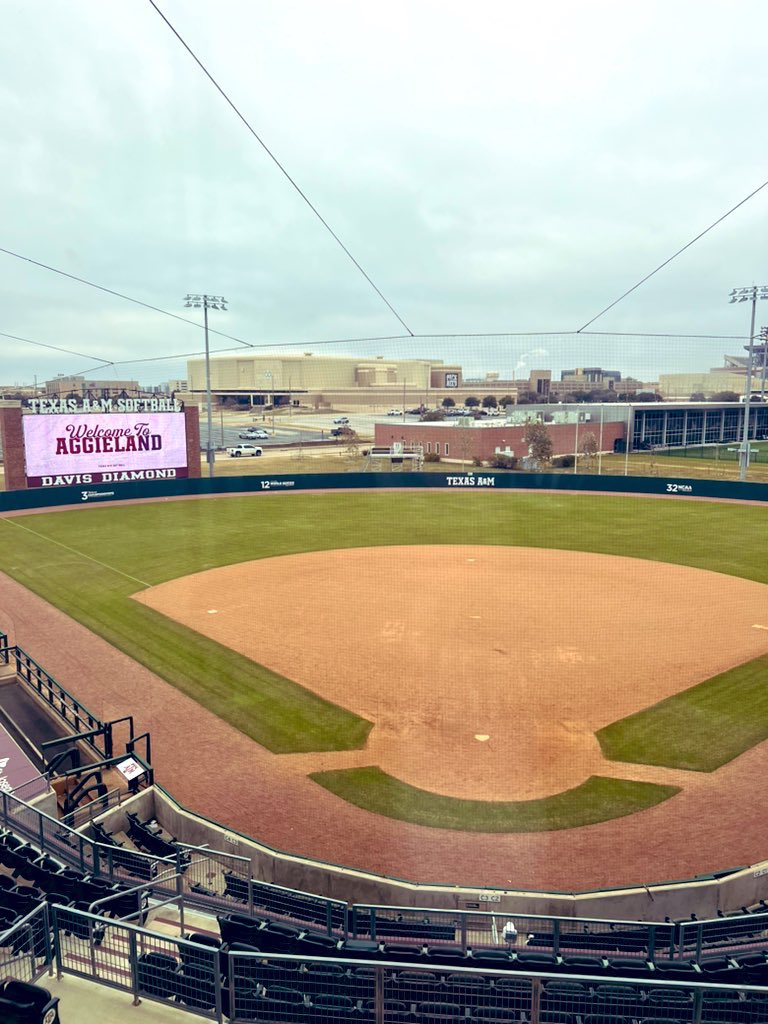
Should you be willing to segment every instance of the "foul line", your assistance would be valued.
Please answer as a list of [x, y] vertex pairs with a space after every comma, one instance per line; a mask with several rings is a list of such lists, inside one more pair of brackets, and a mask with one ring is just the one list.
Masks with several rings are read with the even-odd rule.
[[120, 575], [144, 587], [150, 588], [152, 584], [139, 579], [89, 555], [59, 541], [36, 532], [27, 527], [23, 526], [17, 521], [15, 517], [0, 517], [3, 522], [16, 527], [34, 536], [56, 545], [80, 557], [91, 561], [103, 568]]

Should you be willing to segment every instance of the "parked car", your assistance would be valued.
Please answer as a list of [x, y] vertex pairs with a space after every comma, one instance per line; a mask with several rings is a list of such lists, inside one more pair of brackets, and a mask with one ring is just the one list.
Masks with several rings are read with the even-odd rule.
[[343, 426], [333, 427], [330, 432], [330, 437], [338, 437], [351, 436], [355, 433], [349, 426], [341, 425]]
[[344, 416], [341, 416], [334, 419], [333, 422], [334, 425], [348, 425], [350, 421], [348, 417]]
[[261, 447], [249, 444], [240, 444], [226, 448], [227, 454], [231, 457], [237, 457], [248, 456], [259, 457], [263, 454], [263, 450]]
[[403, 410], [394, 408], [388, 411], [387, 416], [403, 416]]
[[238, 435], [239, 439], [252, 440], [264, 440], [269, 439], [269, 433], [265, 430], [261, 428], [249, 427]]

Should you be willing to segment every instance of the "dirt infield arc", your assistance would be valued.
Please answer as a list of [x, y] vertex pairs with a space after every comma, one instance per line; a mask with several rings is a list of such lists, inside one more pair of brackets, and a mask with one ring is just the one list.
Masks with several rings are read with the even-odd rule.
[[684, 566], [573, 551], [464, 545], [427, 545], [310, 552], [212, 569], [141, 591], [135, 599], [375, 723], [363, 750], [281, 757], [287, 771], [304, 773], [372, 764], [415, 787], [454, 797], [492, 801], [531, 800], [574, 788], [592, 775], [608, 775], [678, 785], [681, 773], [658, 768], [618, 765], [605, 760], [595, 735], [598, 729], [707, 678], [768, 651], [768, 632], [753, 629], [757, 608], [768, 608], [765, 585]]
[[[336, 769], [348, 757], [352, 764], [359, 753], [273, 755], [97, 636], [5, 576], [0, 577], [0, 623], [102, 718], [132, 713], [153, 733], [158, 779], [191, 808], [284, 850], [395, 876], [430, 881], [457, 881], [505, 887], [570, 890], [653, 881], [666, 877], [680, 877], [761, 859], [768, 848], [768, 826], [755, 819], [755, 795], [765, 767], [765, 743], [755, 747], [711, 775], [623, 764], [613, 767], [616, 776], [683, 783], [681, 795], [631, 817], [562, 832], [498, 835], [466, 834], [396, 822], [350, 805], [309, 780], [306, 773], [323, 765]], [[760, 621], [749, 613], [756, 587], [764, 595], [765, 585], [719, 574], [643, 561], [641, 569], [691, 573], [699, 580], [692, 617], [667, 624], [677, 613], [670, 590], [653, 629], [670, 629], [664, 644], [697, 627], [696, 618], [709, 616], [708, 647], [716, 648], [724, 666], [764, 650], [765, 634], [750, 629]], [[520, 608], [527, 608], [506, 579], [478, 587], [443, 583], [429, 608], [456, 606], [455, 616], [481, 614], [486, 603], [495, 601], [507, 609], [506, 633], [520, 650]], [[498, 775], [488, 780], [506, 795], [523, 793], [515, 759], [526, 749], [546, 761], [534, 739], [521, 743], [516, 735], [495, 740], [491, 725], [465, 742], [478, 758], [491, 750]], [[602, 591], [619, 597], [622, 580], [641, 560], [595, 555], [595, 564], [605, 558], [617, 567], [613, 574], [595, 573], [594, 591], [585, 568], [575, 574], [582, 587], [575, 587], [572, 627], [599, 620], [599, 609], [584, 595]], [[319, 572], [311, 586], [300, 588], [295, 572], [282, 589], [289, 598], [309, 589], [328, 621], [348, 622], [350, 601], [341, 602], [338, 595], [362, 573], [346, 573], [333, 597], [328, 572]], [[412, 627], [427, 606], [429, 568], [413, 577], [416, 610], [403, 614], [408, 585], [390, 561], [389, 581], [393, 583], [399, 618]], [[241, 586], [231, 592], [243, 599], [238, 614], [253, 633], [278, 594]], [[636, 660], [648, 667], [657, 637], [650, 630], [644, 645], [623, 654], [620, 642], [607, 651], [600, 668], [620, 662], [633, 671]], [[608, 618], [620, 640], [628, 624], [646, 613], [634, 610], [651, 589], [635, 584], [633, 608], [617, 613], [611, 604]], [[390, 766], [426, 787], [427, 757]], [[591, 729], [609, 717], [584, 718], [583, 707], [559, 714], [579, 738], [579, 722]], [[727, 606], [738, 604], [744, 586], [742, 613], [711, 643], [710, 636]], [[534, 569], [525, 595], [560, 580], [554, 567]], [[694, 662], [701, 652], [691, 651], [685, 686], [719, 666]], [[561, 665], [570, 672], [584, 662], [560, 634]], [[477, 659], [467, 658], [459, 672], [470, 685], [478, 676]], [[284, 558], [263, 558], [257, 563], [266, 573], [272, 564], [306, 558], [293, 551]], [[587, 649], [601, 651], [605, 634], [589, 628]], [[574, 503], [557, 500], [548, 504], [564, 522]], [[48, 553], [52, 570], [69, 556], [40, 546], [40, 559]], [[539, 557], [569, 560], [575, 552], [536, 550]], [[135, 507], [127, 509], [136, 529], [145, 529], [144, 514]], [[573, 779], [580, 768], [560, 761], [561, 780]], [[679, 669], [668, 662], [659, 685], [670, 686], [670, 673]], [[465, 784], [455, 771], [440, 786]], [[278, 615], [273, 632], [286, 634], [286, 620]], [[51, 522], [59, 538], [64, 521], [57, 514]], [[448, 646], [455, 652], [467, 643], [466, 634]], [[189, 527], [199, 530], [199, 513], [195, 509]], [[312, 556], [334, 560], [336, 552], [316, 552]], [[715, 557], [727, 558], [726, 545], [720, 545]], [[83, 514], [106, 517], [106, 509]], [[612, 505], [617, 523], [622, 505]], [[217, 529], [224, 529], [224, 516], [218, 515]], [[395, 546], [377, 549], [385, 557]], [[62, 578], [67, 578], [68, 565], [61, 564]], [[152, 580], [144, 564], [142, 578]], [[338, 636], [352, 635], [348, 625]], [[734, 590], [715, 592], [718, 585]], [[477, 599], [482, 610], [470, 609]], [[441, 752], [432, 744], [429, 755]], [[473, 738], [488, 734], [488, 742]]]

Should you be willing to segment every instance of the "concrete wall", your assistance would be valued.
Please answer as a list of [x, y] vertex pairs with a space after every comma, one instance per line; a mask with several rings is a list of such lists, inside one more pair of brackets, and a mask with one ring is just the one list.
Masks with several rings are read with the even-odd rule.
[[249, 859], [254, 879], [349, 903], [464, 910], [477, 906], [481, 895], [499, 895], [499, 902], [481, 905], [482, 909], [506, 914], [596, 918], [645, 921], [686, 920], [694, 911], [700, 920], [717, 917], [718, 912], [736, 911], [768, 896], [768, 870], [756, 865], [726, 877], [578, 894], [470, 889], [466, 887], [422, 885], [302, 858], [277, 851], [186, 810], [161, 788], [153, 787], [99, 818], [110, 831], [126, 831], [125, 810], [137, 811], [143, 820], [155, 817], [178, 841]]

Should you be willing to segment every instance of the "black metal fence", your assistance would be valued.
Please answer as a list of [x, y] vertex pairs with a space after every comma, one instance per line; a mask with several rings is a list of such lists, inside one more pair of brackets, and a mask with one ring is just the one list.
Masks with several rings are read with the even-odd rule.
[[142, 998], [169, 1002], [201, 1017], [218, 1021], [305, 1022], [309, 1024], [514, 1024], [639, 1024], [757, 1024], [768, 1019], [768, 987], [747, 983], [748, 975], [740, 973], [741, 983], [729, 985], [646, 976], [640, 979], [624, 972], [602, 977], [546, 971], [475, 969], [456, 965], [438, 955], [423, 959], [417, 966], [403, 962], [292, 955], [220, 948], [217, 942], [200, 937], [195, 942], [66, 908], [52, 907], [52, 935], [58, 972], [78, 975], [125, 992], [137, 1003]]

